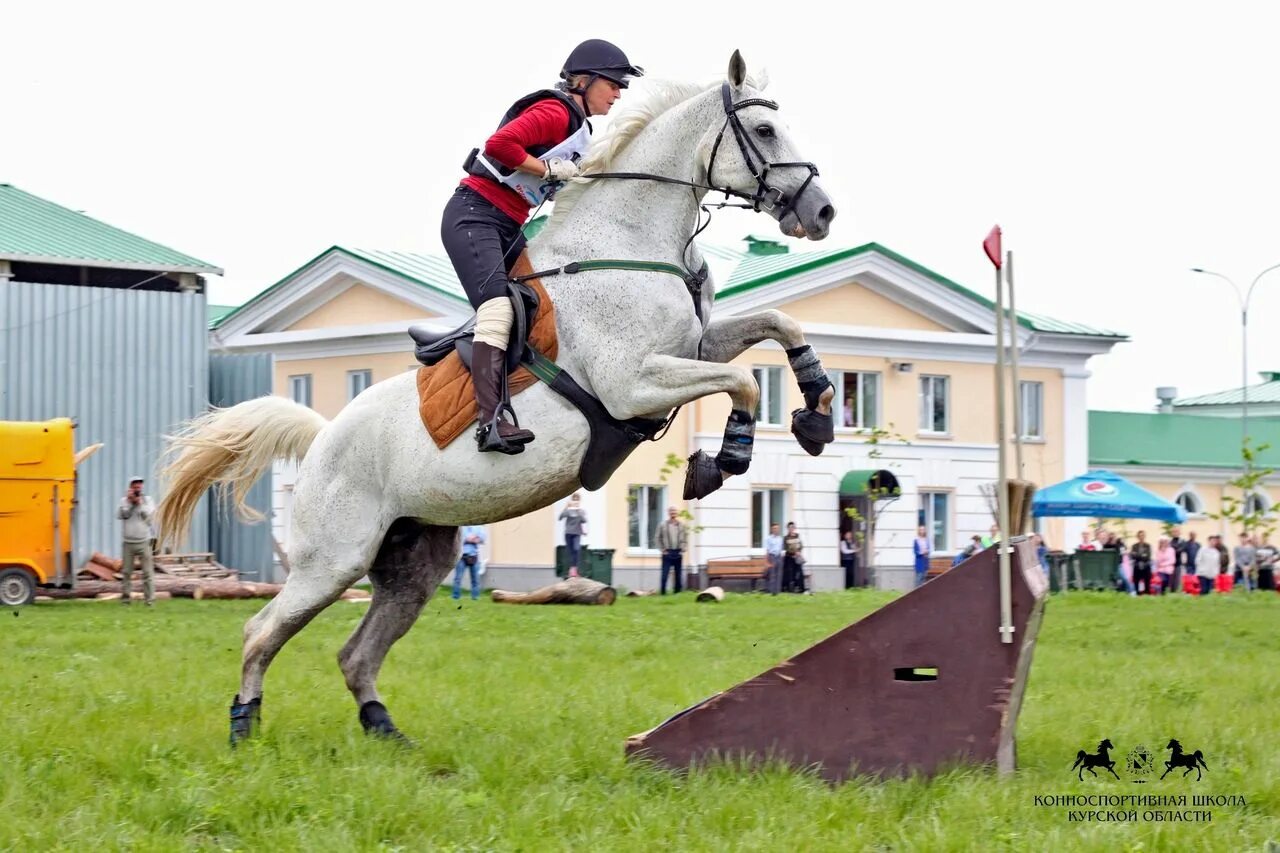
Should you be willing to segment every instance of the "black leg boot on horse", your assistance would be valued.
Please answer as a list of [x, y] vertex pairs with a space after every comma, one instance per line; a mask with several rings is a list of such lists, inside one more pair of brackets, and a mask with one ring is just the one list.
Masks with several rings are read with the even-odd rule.
[[506, 352], [489, 344], [478, 340], [473, 343], [471, 372], [479, 414], [476, 435], [479, 452], [497, 452], [513, 455], [523, 452], [525, 446], [536, 438], [532, 432], [510, 423], [503, 417], [504, 411], [514, 414], [504, 392], [506, 385]]

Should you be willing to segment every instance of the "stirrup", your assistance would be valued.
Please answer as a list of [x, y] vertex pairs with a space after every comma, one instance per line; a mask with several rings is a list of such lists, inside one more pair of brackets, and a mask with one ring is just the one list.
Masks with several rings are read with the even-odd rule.
[[494, 418], [486, 424], [479, 425], [476, 430], [476, 437], [479, 453], [497, 452], [509, 455], [516, 455], [522, 453], [527, 442], [521, 443], [508, 441], [500, 436], [498, 429], [499, 416], [495, 414]]

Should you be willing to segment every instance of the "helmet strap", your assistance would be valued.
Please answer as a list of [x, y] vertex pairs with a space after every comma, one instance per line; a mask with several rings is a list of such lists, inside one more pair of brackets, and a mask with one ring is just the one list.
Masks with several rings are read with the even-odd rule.
[[587, 90], [599, 79], [600, 75], [596, 74], [592, 74], [586, 84], [582, 86], [565, 89], [571, 94], [576, 94], [581, 98], [583, 111], [586, 118], [592, 117], [592, 113], [587, 98]]

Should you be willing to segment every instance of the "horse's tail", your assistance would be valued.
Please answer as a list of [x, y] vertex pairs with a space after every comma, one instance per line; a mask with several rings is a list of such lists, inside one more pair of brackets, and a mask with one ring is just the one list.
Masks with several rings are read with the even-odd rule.
[[1200, 764], [1205, 770], [1208, 770], [1207, 764], [1205, 762], [1203, 758], [1202, 752], [1200, 750], [1196, 750], [1193, 755], [1194, 760]]
[[212, 485], [218, 484], [221, 500], [233, 506], [241, 518], [247, 521], [260, 521], [263, 515], [246, 504], [249, 490], [275, 460], [287, 458], [301, 459], [328, 421], [312, 409], [279, 396], [264, 396], [223, 409], [216, 409], [190, 420], [177, 435], [170, 437], [165, 453], [167, 463], [161, 472], [166, 488], [158, 508], [160, 544], [182, 545], [198, 502]]
[[1073, 764], [1071, 769], [1075, 769], [1075, 767], [1081, 764], [1086, 758], [1086, 754], [1083, 750], [1079, 750], [1077, 754], [1076, 760]]

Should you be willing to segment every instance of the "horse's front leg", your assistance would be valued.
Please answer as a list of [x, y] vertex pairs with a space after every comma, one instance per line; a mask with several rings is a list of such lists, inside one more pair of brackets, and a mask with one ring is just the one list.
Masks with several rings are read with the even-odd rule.
[[751, 372], [741, 367], [652, 353], [644, 359], [638, 371], [625, 382], [614, 383], [606, 390], [597, 385], [596, 390], [607, 409], [616, 417], [622, 419], [668, 411], [691, 401], [716, 393], [728, 393], [732, 402], [732, 410], [728, 418], [721, 449], [714, 458], [700, 450], [689, 457], [684, 492], [684, 500], [699, 499], [720, 488], [726, 476], [745, 473], [749, 467], [754, 443], [755, 413], [760, 391]]
[[835, 440], [832, 407], [835, 389], [812, 348], [806, 343], [798, 322], [779, 310], [767, 310], [753, 314], [712, 320], [704, 332], [701, 345], [701, 357], [710, 362], [727, 363], [756, 344], [767, 339], [777, 341], [786, 351], [790, 365], [805, 399], [806, 408], [792, 411], [792, 430], [799, 444], [811, 455], [820, 455], [825, 445]]

